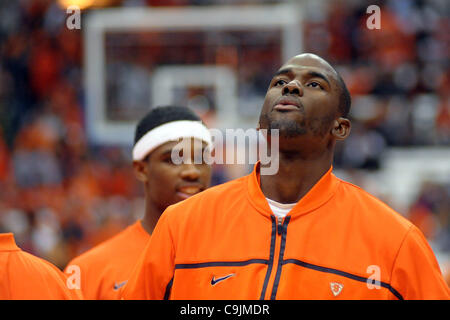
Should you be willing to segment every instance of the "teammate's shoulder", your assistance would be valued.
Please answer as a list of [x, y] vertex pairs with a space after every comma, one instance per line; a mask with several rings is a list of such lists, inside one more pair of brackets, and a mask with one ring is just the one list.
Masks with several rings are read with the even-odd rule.
[[[15, 268], [21, 268], [21, 266], [32, 270], [38, 274], [43, 275], [47, 275], [51, 277], [58, 278], [58, 280], [61, 276], [62, 271], [52, 263], [46, 260], [27, 252], [21, 250], [16, 252], [11, 256], [12, 260], [10, 263], [10, 267], [14, 269], [15, 272], [21, 272]], [[28, 270], [28, 276], [30, 276], [30, 270]]]
[[37, 300], [35, 299], [56, 300], [79, 300], [84, 299], [80, 290], [70, 290], [67, 286], [67, 275], [59, 268], [51, 262], [27, 252], [23, 251], [18, 251], [13, 254], [8, 264], [9, 270], [9, 275], [10, 287], [13, 291], [9, 293], [14, 299]]
[[104, 262], [106, 257], [110, 257], [114, 256], [114, 254], [123, 243], [123, 239], [127, 237], [133, 225], [126, 228], [108, 239], [100, 243], [79, 255], [69, 262], [68, 265], [83, 265], [93, 263], [97, 261]]

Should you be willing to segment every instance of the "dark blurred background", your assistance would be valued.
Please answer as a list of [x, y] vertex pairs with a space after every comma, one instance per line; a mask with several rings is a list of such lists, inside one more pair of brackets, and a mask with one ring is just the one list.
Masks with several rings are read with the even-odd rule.
[[[63, 268], [70, 259], [113, 235], [143, 215], [143, 190], [132, 174], [130, 152], [132, 143], [103, 143], [90, 137], [87, 127], [89, 121], [85, 79], [86, 69], [84, 20], [92, 13], [108, 9], [135, 8], [157, 9], [162, 6], [174, 9], [190, 6], [196, 8], [218, 5], [265, 5], [284, 3], [301, 4], [302, 18], [298, 31], [301, 35], [303, 51], [316, 53], [326, 59], [340, 71], [352, 95], [352, 133], [347, 141], [338, 145], [334, 168], [336, 173], [381, 198], [418, 226], [424, 232], [436, 254], [444, 272], [448, 272], [450, 249], [450, 70], [449, 57], [450, 33], [449, 4], [448, 0], [334, 1], [181, 0], [101, 1], [0, 0], [0, 232], [14, 232], [17, 242], [23, 249], [46, 259]], [[204, 64], [226, 65], [235, 72], [238, 86], [238, 117], [247, 119], [250, 127], [256, 125], [257, 115], [271, 76], [283, 61], [281, 30], [247, 30], [243, 27], [232, 30], [179, 32], [164, 30], [138, 31], [115, 30], [104, 35], [106, 117], [111, 120], [132, 123], [150, 107], [151, 94], [149, 78], [159, 65]], [[176, 99], [197, 109], [212, 126], [220, 120], [213, 120], [217, 110], [211, 88], [192, 85], [177, 90]], [[228, 166], [215, 166], [214, 184], [224, 182], [246, 172]], [[381, 9], [381, 30], [368, 30], [366, 7], [376, 3]], [[72, 3], [81, 7], [81, 29], [68, 30], [66, 7]]]

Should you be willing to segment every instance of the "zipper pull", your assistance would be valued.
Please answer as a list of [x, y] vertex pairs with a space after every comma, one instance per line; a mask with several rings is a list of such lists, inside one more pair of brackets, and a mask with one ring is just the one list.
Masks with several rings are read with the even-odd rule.
[[277, 217], [278, 224], [277, 225], [277, 234], [280, 235], [282, 234], [282, 224], [283, 218], [281, 217]]

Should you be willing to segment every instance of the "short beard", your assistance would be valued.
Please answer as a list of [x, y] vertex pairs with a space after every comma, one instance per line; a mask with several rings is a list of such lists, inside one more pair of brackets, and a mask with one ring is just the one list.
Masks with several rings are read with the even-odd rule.
[[282, 138], [294, 138], [303, 135], [305, 135], [307, 132], [304, 120], [300, 123], [295, 122], [297, 121], [287, 120], [279, 120], [271, 121], [268, 119], [269, 126], [268, 130], [270, 135], [272, 129], [279, 130], [279, 137]]
[[316, 118], [308, 121], [297, 122], [293, 120], [271, 120], [267, 114], [261, 115], [261, 123], [266, 124], [268, 129], [268, 134], [270, 134], [272, 129], [277, 129], [279, 132], [279, 138], [294, 138], [305, 135], [309, 132], [314, 136], [322, 137], [325, 136], [328, 131], [330, 123], [332, 122], [335, 117], [331, 114], [320, 119]]

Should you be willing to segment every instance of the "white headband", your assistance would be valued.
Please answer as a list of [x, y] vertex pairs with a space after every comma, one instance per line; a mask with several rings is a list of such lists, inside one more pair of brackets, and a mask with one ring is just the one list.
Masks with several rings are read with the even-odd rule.
[[196, 138], [206, 142], [211, 148], [212, 142], [211, 134], [208, 129], [199, 121], [185, 120], [178, 120], [161, 125], [149, 131], [138, 140], [134, 147], [132, 152], [133, 160], [137, 161], [142, 160], [152, 151], [159, 146], [170, 141], [176, 141], [181, 138]]

